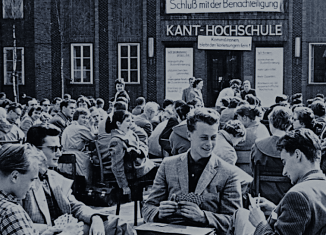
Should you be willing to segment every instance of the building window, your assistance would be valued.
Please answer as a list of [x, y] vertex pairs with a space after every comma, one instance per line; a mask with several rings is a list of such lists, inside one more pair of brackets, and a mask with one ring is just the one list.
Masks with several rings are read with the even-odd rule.
[[[4, 85], [12, 85], [13, 83], [13, 79], [14, 59], [14, 48], [12, 47], [5, 47], [3, 48], [4, 60]], [[24, 48], [22, 47], [16, 47], [16, 53], [17, 57], [16, 64], [16, 71], [18, 83], [20, 85], [24, 85]]]
[[326, 83], [326, 43], [310, 43], [309, 46], [309, 83]]
[[138, 43], [121, 43], [119, 44], [118, 45], [118, 65], [119, 69], [118, 74], [119, 78], [124, 78], [125, 83], [130, 83], [139, 84], [140, 82], [140, 44]]
[[92, 84], [93, 82], [93, 53], [92, 44], [71, 44], [71, 83], [80, 84]]
[[24, 0], [11, 0], [7, 1], [3, 0], [2, 2], [3, 14], [3, 19], [23, 19], [24, 14], [23, 13]]

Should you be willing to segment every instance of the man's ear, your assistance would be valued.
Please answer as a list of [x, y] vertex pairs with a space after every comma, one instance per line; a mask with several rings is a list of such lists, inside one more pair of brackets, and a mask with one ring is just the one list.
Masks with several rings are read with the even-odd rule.
[[191, 141], [191, 133], [188, 129], [187, 131], [187, 136], [189, 141]]
[[120, 127], [121, 126], [121, 122], [117, 121], [116, 123], [117, 127]]
[[11, 182], [13, 183], [17, 183], [17, 181], [19, 177], [19, 172], [15, 170], [16, 171], [11, 172], [10, 177]]
[[299, 162], [303, 161], [302, 160], [303, 154], [299, 149], [296, 149], [294, 155], [295, 153], [295, 157], [298, 161]]

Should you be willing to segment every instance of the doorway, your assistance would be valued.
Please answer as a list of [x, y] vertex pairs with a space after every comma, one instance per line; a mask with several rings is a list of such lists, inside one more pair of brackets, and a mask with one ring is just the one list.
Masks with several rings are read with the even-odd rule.
[[219, 93], [223, 88], [229, 87], [229, 81], [233, 79], [241, 79], [241, 56], [243, 52], [239, 51], [216, 50], [212, 51], [207, 51], [207, 70], [208, 68], [207, 75], [207, 104], [204, 106], [211, 107], [215, 107], [215, 103]]

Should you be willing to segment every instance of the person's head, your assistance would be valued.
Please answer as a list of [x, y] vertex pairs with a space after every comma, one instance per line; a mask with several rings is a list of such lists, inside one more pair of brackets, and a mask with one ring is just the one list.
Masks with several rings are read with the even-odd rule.
[[60, 104], [60, 109], [63, 114], [67, 117], [72, 118], [76, 108], [76, 101], [72, 99], [68, 100], [63, 100]]
[[125, 83], [123, 78], [119, 78], [115, 80], [115, 85], [117, 92], [121, 92], [125, 90]]
[[190, 112], [187, 117], [188, 138], [191, 144], [191, 156], [198, 158], [205, 158], [210, 157], [213, 150], [216, 144], [216, 139], [218, 131], [219, 123], [219, 119], [220, 115], [214, 110], [206, 108], [202, 108], [200, 109], [195, 109]]
[[322, 98], [320, 99], [324, 100], [324, 94], [320, 93], [319, 93], [314, 97], [317, 98]]
[[46, 157], [46, 167], [57, 167], [58, 163], [58, 159], [60, 158], [62, 154], [61, 149], [62, 151], [62, 147], [60, 143], [60, 135], [61, 131], [59, 128], [52, 124], [39, 124], [31, 127], [28, 131], [26, 137], [27, 137], [26, 141], [39, 149], [41, 149]]
[[42, 108], [43, 112], [47, 112], [48, 114], [51, 105], [50, 102], [50, 100], [46, 98], [45, 98], [41, 100], [40, 105]]
[[143, 106], [141, 107], [145, 106], [146, 102], [145, 98], [143, 97], [138, 97], [135, 102], [136, 102], [137, 107], [138, 106]]
[[161, 121], [167, 120], [170, 119], [170, 118], [175, 116], [173, 109], [173, 107], [168, 107], [162, 111], [161, 116]]
[[245, 82], [244, 80], [243, 87], [245, 92], [247, 92], [251, 89], [251, 85], [249, 81], [247, 79]]
[[228, 107], [229, 108], [236, 108], [241, 100], [240, 98], [236, 97], [232, 97], [230, 100]]
[[321, 144], [318, 136], [314, 134], [311, 130], [305, 128], [301, 128], [303, 129], [294, 130], [285, 134], [283, 137], [281, 137], [277, 143], [277, 147], [280, 152], [281, 150], [281, 159], [284, 165], [283, 170], [283, 175], [289, 177], [293, 185], [309, 171], [315, 169], [320, 170], [321, 150]]
[[60, 108], [60, 104], [62, 100], [60, 97], [55, 97], [52, 102], [52, 106], [54, 110], [60, 111], [61, 109]]
[[190, 77], [189, 80], [189, 87], [191, 87], [192, 89], [193, 85], [193, 84], [196, 78], [194, 77]]
[[0, 92], [0, 100], [5, 100], [6, 98], [6, 93], [4, 92]]
[[116, 102], [114, 104], [114, 111], [121, 110], [127, 111], [127, 103], [120, 101]]
[[292, 98], [292, 105], [301, 104], [302, 102], [302, 93], [297, 93], [293, 95]]
[[277, 95], [275, 99], [275, 103], [278, 104], [288, 104], [288, 96], [286, 95]]
[[77, 108], [83, 108], [87, 109], [91, 106], [89, 100], [85, 97], [80, 97], [82, 98], [78, 98], [77, 103]]
[[203, 80], [200, 78], [196, 78], [196, 79], [193, 83], [193, 88], [195, 88], [199, 90], [201, 90], [203, 86]]
[[236, 92], [237, 90], [238, 92], [242, 83], [242, 81], [238, 79], [232, 79], [230, 82], [230, 87]]
[[229, 134], [230, 134], [233, 146], [235, 146], [239, 143], [245, 141], [246, 134], [246, 130], [243, 124], [238, 120], [228, 120], [230, 121], [226, 122], [222, 129]]
[[165, 108], [169, 106], [172, 105], [173, 105], [174, 101], [173, 103], [173, 100], [169, 99], [166, 99], [164, 100], [162, 105], [163, 109], [167, 109]]
[[314, 120], [314, 115], [313, 111], [309, 108], [305, 107], [298, 107], [294, 109], [293, 114], [293, 129], [298, 130], [296, 129], [305, 128], [311, 129], [313, 128]]
[[320, 101], [316, 101], [311, 104], [311, 108], [313, 112], [316, 117], [321, 117], [325, 115], [326, 113], [325, 103]]
[[21, 117], [22, 113], [22, 106], [20, 104], [16, 103], [13, 103], [9, 105], [7, 109], [7, 115], [6, 117], [9, 123], [13, 123], [12, 124], [17, 122], [17, 120]]
[[106, 125], [105, 129], [107, 133], [112, 133], [110, 132], [114, 129], [117, 129], [126, 133], [129, 131], [132, 125], [133, 119], [131, 113], [128, 112], [123, 110], [118, 110], [113, 113], [112, 119], [111, 121], [110, 117], [107, 118]]
[[38, 105], [38, 103], [36, 99], [34, 98], [28, 101], [28, 107], [30, 108]]
[[34, 180], [38, 178], [39, 167], [40, 163], [44, 163], [45, 159], [44, 154], [29, 144], [8, 144], [1, 147], [0, 152], [0, 188], [6, 192], [15, 196], [19, 199], [24, 199], [27, 193], [30, 189]]
[[222, 103], [224, 107], [228, 107], [229, 106], [230, 98], [226, 97], [223, 97], [221, 100]]
[[89, 113], [88, 109], [82, 108], [77, 108], [73, 115], [73, 120], [78, 122], [79, 125], [87, 126], [89, 122], [90, 115], [90, 111]]
[[176, 118], [177, 118], [177, 114], [178, 115], [176, 111], [176, 109], [182, 105], [186, 104], [185, 101], [181, 100], [177, 100], [173, 102], [173, 111]]
[[257, 106], [253, 106], [246, 104], [248, 105], [242, 105], [237, 107], [235, 111], [235, 115], [236, 115], [238, 120], [242, 122], [242, 123], [246, 128], [250, 126], [252, 122], [256, 120], [256, 118], [261, 116], [262, 114], [261, 108]]
[[187, 115], [190, 111], [191, 109], [189, 105], [185, 104], [184, 104], [180, 106], [176, 109], [176, 111], [180, 120], [181, 121], [185, 120], [187, 116]]
[[159, 107], [159, 105], [155, 102], [147, 102], [144, 108], [144, 113], [148, 119], [148, 120], [152, 120], [156, 115], [158, 111]]
[[245, 100], [251, 105], [258, 105], [259, 107], [259, 103], [261, 102], [259, 102], [257, 97], [256, 97], [251, 94], [247, 94], [245, 97]]
[[28, 112], [28, 116], [29, 116], [34, 120], [38, 120], [40, 118], [42, 111], [42, 107], [38, 106], [33, 106], [33, 108], [32, 106]]
[[100, 119], [100, 115], [99, 111], [96, 107], [92, 107], [89, 109], [91, 118], [94, 120], [94, 126], [98, 126]]
[[291, 126], [292, 122], [292, 116], [293, 116], [291, 111], [289, 108], [281, 106], [276, 106], [269, 115], [268, 118], [271, 131], [273, 134], [273, 130], [276, 129], [283, 131], [285, 131]]
[[102, 98], [97, 98], [96, 101], [96, 107], [98, 108], [102, 108], [103, 110], [105, 102], [104, 101]]
[[64, 100], [68, 101], [69, 100], [71, 99], [71, 95], [69, 94], [64, 94]]

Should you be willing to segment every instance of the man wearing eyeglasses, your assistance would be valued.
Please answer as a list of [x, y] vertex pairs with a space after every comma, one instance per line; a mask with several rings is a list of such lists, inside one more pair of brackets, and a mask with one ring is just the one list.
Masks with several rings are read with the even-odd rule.
[[[47, 166], [40, 167], [39, 174], [39, 179], [35, 180], [35, 185], [27, 194], [23, 204], [25, 210], [31, 218], [34, 224], [40, 233], [49, 226], [53, 226], [56, 219], [65, 214], [71, 214], [80, 221], [83, 221], [85, 225], [84, 230], [84, 234], [96, 235], [115, 234], [116, 229], [116, 219], [114, 219], [109, 215], [92, 209], [81, 202], [77, 201], [75, 197], [71, 193], [71, 186], [73, 182], [54, 171], [47, 168], [57, 167], [58, 161], [62, 154], [62, 147], [60, 143], [60, 129], [53, 125], [48, 124], [46, 125], [36, 125], [30, 128], [27, 134], [27, 142], [42, 150], [47, 159]], [[133, 234], [132, 229], [126, 224], [124, 224], [124, 234]]]
[[21, 140], [26, 137], [25, 136], [23, 131], [18, 127], [17, 123], [22, 114], [22, 106], [16, 103], [11, 103], [7, 109], [7, 114], [6, 119], [1, 119], [0, 122], [0, 140], [13, 141], [17, 140]]

